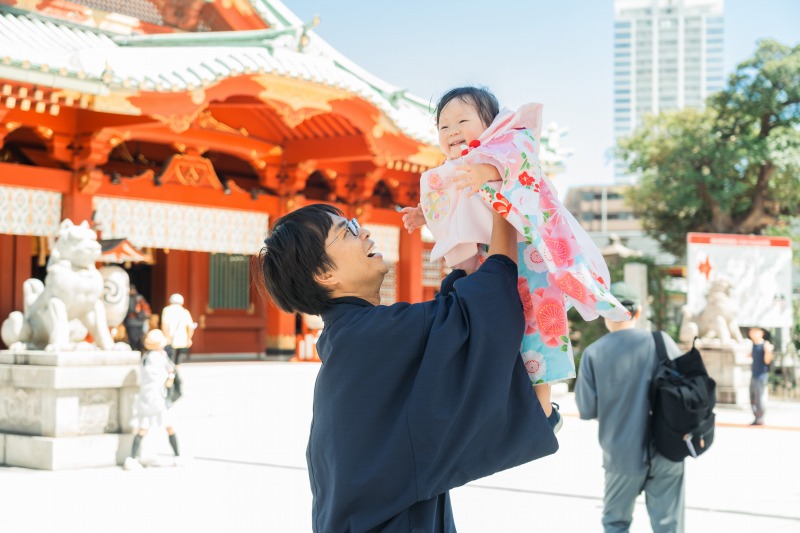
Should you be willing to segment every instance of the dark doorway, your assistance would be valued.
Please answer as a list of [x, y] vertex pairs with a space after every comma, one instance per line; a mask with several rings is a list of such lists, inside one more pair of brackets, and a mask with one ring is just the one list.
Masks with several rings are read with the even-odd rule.
[[135, 263], [126, 268], [130, 279], [130, 283], [136, 287], [138, 293], [142, 295], [148, 303], [152, 305], [152, 265], [141, 263]]

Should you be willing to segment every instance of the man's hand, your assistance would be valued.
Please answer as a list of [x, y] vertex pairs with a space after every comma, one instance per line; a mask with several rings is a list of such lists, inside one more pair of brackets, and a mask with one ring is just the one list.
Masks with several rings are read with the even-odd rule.
[[402, 219], [403, 223], [409, 234], [413, 233], [413, 231], [425, 225], [426, 221], [420, 205], [419, 203], [416, 207], [404, 207], [401, 211], [403, 214]]
[[471, 165], [461, 165], [456, 168], [457, 175], [456, 180], [456, 187], [459, 189], [467, 189], [469, 195], [477, 193], [481, 186], [490, 181], [497, 181], [501, 179], [499, 172], [495, 167], [489, 164], [473, 164]]

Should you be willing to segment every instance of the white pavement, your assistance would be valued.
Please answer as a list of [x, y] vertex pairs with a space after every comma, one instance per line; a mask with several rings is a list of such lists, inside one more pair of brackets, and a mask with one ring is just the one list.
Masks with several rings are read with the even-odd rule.
[[[195, 459], [181, 467], [150, 467], [133, 473], [114, 468], [51, 472], [0, 467], [0, 533], [77, 532], [264, 532], [289, 533], [310, 531], [310, 495], [304, 457], [317, 365], [312, 363], [228, 362], [183, 364], [185, 394], [174, 411], [182, 451]], [[800, 403], [770, 402], [766, 428], [747, 427], [752, 418], [745, 408], [717, 408], [718, 423], [714, 448], [687, 466], [687, 531], [754, 532], [800, 532]], [[457, 527], [460, 533], [533, 531], [542, 532], [600, 532], [603, 476], [595, 423], [578, 420], [572, 395], [561, 388], [555, 395], [566, 417], [560, 436], [561, 450], [554, 456], [477, 481], [452, 492]], [[165, 463], [170, 451], [164, 432], [158, 431], [145, 438], [143, 453]], [[641, 500], [636, 507], [632, 532], [650, 531], [644, 504]]]

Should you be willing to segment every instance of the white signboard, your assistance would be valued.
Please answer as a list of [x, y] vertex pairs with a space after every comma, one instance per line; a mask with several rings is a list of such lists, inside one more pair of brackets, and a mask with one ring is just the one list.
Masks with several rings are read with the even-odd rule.
[[732, 285], [730, 295], [738, 310], [737, 321], [740, 326], [758, 326], [766, 328], [792, 327], [792, 254], [791, 239], [784, 237], [777, 237], [699, 233], [688, 233], [687, 238], [687, 280], [688, 284], [687, 305], [693, 314], [699, 313], [706, 305], [706, 297], [709, 286], [716, 279], [727, 279]]

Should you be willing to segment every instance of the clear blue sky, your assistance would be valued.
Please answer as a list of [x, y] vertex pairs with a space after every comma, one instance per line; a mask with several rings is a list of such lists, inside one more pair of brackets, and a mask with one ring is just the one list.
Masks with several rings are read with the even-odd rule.
[[[574, 148], [575, 153], [567, 162], [567, 172], [556, 179], [561, 195], [571, 186], [608, 183], [612, 180], [612, 168], [607, 156], [614, 143], [612, 127], [613, 0], [497, 0], [481, 2], [473, 0], [408, 0], [394, 3], [372, 0], [283, 0], [286, 6], [307, 22], [319, 14], [322, 23], [315, 30], [332, 46], [375, 75], [422, 98], [434, 100], [450, 87], [471, 83], [488, 86], [498, 97], [502, 106], [514, 107], [532, 100], [545, 105], [545, 124], [554, 121], [570, 130], [561, 145]], [[725, 0], [725, 69], [728, 74], [742, 60], [753, 54], [758, 39], [771, 38], [792, 46], [800, 44], [800, 0]]]

